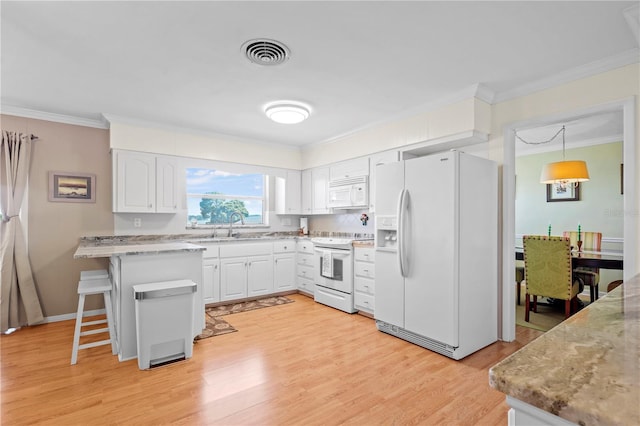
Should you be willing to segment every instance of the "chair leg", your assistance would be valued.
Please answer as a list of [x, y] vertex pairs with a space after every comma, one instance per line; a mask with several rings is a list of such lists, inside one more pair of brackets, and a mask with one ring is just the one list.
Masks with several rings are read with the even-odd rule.
[[593, 285], [589, 285], [590, 293], [590, 303], [593, 303], [596, 299], [595, 290], [595, 286]]
[[537, 313], [537, 295], [534, 295], [533, 298], [533, 312]]
[[594, 292], [595, 300], [598, 300], [599, 296], [599, 284], [595, 284], [597, 285], [593, 286], [594, 288]]
[[571, 306], [573, 302], [573, 299], [569, 299], [565, 301], [565, 319], [569, 318], [569, 317], [571, 314]]
[[118, 353], [116, 342], [114, 325], [113, 318], [113, 313], [111, 300], [110, 291], [108, 291], [103, 293], [104, 297], [105, 310], [106, 314], [109, 336], [111, 344], [112, 350], [112, 354], [115, 355]]
[[521, 283], [516, 281], [516, 285], [517, 299], [517, 305], [520, 305], [521, 291]]
[[528, 293], [525, 293], [525, 322], [529, 322], [530, 300], [530, 298]]

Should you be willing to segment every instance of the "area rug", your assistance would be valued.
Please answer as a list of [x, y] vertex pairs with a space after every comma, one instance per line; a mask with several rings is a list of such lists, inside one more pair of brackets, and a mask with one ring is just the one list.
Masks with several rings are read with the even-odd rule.
[[225, 320], [222, 316], [264, 308], [291, 303], [295, 301], [283, 296], [276, 296], [250, 301], [206, 308], [205, 313], [206, 327], [202, 334], [196, 337], [196, 341], [210, 337], [231, 333], [237, 331], [234, 327]]
[[[530, 312], [529, 318], [529, 322], [525, 322], [524, 318], [525, 308], [524, 310], [525, 290], [523, 285], [520, 305], [516, 305], [516, 324], [522, 326], [545, 332], [559, 324], [564, 320], [564, 306], [555, 306], [538, 303], [537, 312]], [[589, 301], [589, 296], [578, 295], [586, 307]]]

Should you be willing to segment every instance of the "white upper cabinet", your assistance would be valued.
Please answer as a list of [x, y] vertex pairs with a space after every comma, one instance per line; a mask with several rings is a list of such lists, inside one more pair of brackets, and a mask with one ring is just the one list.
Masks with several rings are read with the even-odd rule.
[[312, 203], [312, 214], [326, 214], [331, 212], [328, 206], [328, 195], [329, 171], [329, 167], [320, 167], [311, 169], [311, 175], [312, 189], [311, 193]]
[[287, 170], [285, 178], [279, 177], [275, 177], [276, 189], [276, 214], [301, 214], [301, 172], [296, 170]]
[[169, 213], [175, 213], [178, 209], [178, 165], [175, 158], [166, 156], [156, 156], [156, 212]]
[[306, 215], [313, 213], [313, 198], [312, 169], [302, 170], [301, 177], [301, 214]]
[[400, 153], [396, 150], [391, 151], [385, 151], [374, 154], [369, 157], [370, 170], [369, 175], [369, 212], [374, 214], [375, 210], [376, 174], [376, 170], [377, 166], [388, 163], [400, 161]]
[[178, 208], [178, 190], [177, 186], [178, 178], [178, 170], [177, 159], [167, 156], [136, 152], [113, 150], [113, 211], [131, 213], [152, 213], [156, 212], [175, 213]]
[[369, 157], [362, 157], [335, 163], [330, 166], [330, 180], [332, 181], [336, 180], [369, 175]]

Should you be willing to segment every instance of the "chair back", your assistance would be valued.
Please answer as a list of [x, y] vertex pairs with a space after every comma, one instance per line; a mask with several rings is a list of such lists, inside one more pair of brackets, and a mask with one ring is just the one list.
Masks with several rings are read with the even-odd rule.
[[[601, 251], [602, 233], [598, 232], [581, 232], [582, 248], [584, 250], [592, 250]], [[575, 248], [577, 248], [578, 235], [578, 231], [563, 231], [563, 237], [568, 237], [570, 240], [570, 245]]]
[[569, 238], [553, 236], [523, 236], [526, 290], [528, 295], [541, 296], [564, 300], [570, 300], [577, 294], [578, 290], [572, 279], [572, 268], [570, 244]]

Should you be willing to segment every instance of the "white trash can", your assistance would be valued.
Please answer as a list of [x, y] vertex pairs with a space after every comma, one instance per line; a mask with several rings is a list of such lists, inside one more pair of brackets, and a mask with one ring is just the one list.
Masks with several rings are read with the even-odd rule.
[[147, 369], [172, 362], [191, 358], [193, 347], [193, 316], [194, 296], [197, 288], [196, 284], [189, 280], [170, 281], [141, 284], [133, 286], [135, 304], [138, 364], [140, 369]]

